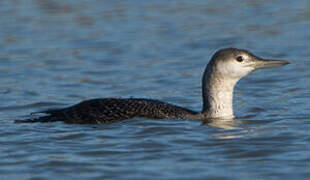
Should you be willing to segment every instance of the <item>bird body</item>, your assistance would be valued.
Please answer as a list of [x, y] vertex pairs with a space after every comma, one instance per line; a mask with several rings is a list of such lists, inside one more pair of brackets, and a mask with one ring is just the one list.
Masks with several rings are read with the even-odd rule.
[[202, 91], [203, 107], [201, 112], [197, 112], [181, 107], [156, 100], [147, 99], [131, 98], [117, 99], [119, 98], [108, 98], [87, 100], [75, 105], [61, 109], [42, 111], [48, 115], [28, 120], [19, 120], [15, 122], [47, 122], [62, 121], [68, 123], [88, 124], [113, 122], [136, 117], [140, 117], [152, 119], [164, 119], [168, 118], [187, 119], [198, 119], [219, 118], [230, 119], [234, 118], [233, 105], [233, 94], [234, 88], [239, 80], [255, 70], [265, 68], [277, 67], [289, 64], [289, 62], [281, 60], [265, 60], [254, 55], [248, 51], [234, 48], [228, 48], [217, 51], [213, 56], [205, 69], [202, 80]]
[[[49, 114], [49, 116], [43, 116], [32, 120], [35, 122], [44, 122], [63, 121], [67, 123], [92, 124], [113, 122], [136, 117], [157, 119], [176, 118], [189, 118], [199, 113], [184, 108], [160, 101], [156, 100], [137, 98], [104, 98], [102, 99], [94, 99], [88, 100], [67, 108], [61, 109], [56, 109], [39, 112], [42, 113]], [[30, 122], [31, 120], [26, 121]]]

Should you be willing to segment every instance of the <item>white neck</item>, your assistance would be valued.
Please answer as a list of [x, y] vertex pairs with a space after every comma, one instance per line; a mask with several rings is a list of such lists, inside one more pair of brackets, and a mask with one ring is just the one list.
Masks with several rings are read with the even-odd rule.
[[233, 106], [233, 95], [234, 87], [238, 81], [240, 79], [224, 77], [220, 74], [216, 72], [212, 71], [212, 70], [213, 69], [207, 68], [204, 73], [202, 82], [203, 100], [203, 106], [202, 115], [207, 118], [232, 118], [234, 117]]

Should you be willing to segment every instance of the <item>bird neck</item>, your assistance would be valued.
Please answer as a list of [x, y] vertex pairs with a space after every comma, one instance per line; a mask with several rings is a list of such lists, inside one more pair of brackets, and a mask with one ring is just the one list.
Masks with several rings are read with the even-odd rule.
[[210, 118], [234, 118], [233, 103], [233, 95], [234, 87], [238, 81], [240, 79], [238, 79], [223, 77], [215, 72], [213, 72], [209, 69], [206, 69], [204, 73], [202, 85], [203, 99], [203, 108], [202, 113], [203, 117]]

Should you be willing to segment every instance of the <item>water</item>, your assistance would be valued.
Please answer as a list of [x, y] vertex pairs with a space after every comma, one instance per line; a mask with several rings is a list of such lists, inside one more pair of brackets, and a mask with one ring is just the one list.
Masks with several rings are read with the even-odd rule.
[[[310, 127], [309, 80], [310, 54], [309, 35], [310, 21], [309, 4], [308, 0], [292, 1], [217, 1], [213, 0], [189, 1], [182, 0], [168, 1], [67, 1], [49, 0], [7, 1], [0, 1], [0, 94], [0, 148], [0, 179], [190, 179], [309, 179], [310, 175]], [[64, 107], [87, 99], [101, 97], [138, 97], [158, 99], [199, 111], [201, 107], [201, 94], [200, 85], [202, 73], [212, 54], [218, 49], [225, 47], [236, 47], [250, 49], [259, 56], [290, 60], [293, 64], [277, 69], [261, 70], [240, 81], [236, 87], [234, 106], [238, 117], [234, 122], [212, 123], [204, 123], [193, 121], [133, 119], [106, 125], [71, 125], [60, 123], [13, 124], [13, 120], [29, 118], [29, 113], [55, 107]]]

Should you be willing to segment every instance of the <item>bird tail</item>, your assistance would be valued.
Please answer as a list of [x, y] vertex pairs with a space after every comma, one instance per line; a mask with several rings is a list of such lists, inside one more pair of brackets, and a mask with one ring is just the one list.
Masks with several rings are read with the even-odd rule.
[[30, 123], [43, 122], [41, 123], [49, 122], [53, 122], [60, 121], [56, 119], [58, 118], [53, 118], [49, 116], [44, 116], [42, 117], [35, 118], [31, 119], [21, 120], [16, 120], [13, 122], [18, 123]]

